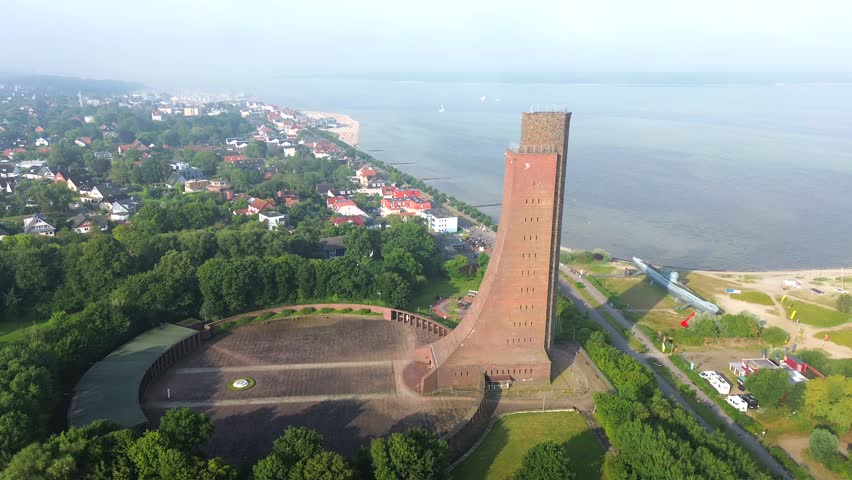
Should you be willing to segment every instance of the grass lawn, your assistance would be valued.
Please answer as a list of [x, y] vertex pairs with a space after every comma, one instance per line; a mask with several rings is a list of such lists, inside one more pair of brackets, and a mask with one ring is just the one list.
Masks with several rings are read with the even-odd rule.
[[[788, 310], [787, 319], [793, 310], [798, 311], [796, 319], [805, 324], [823, 327], [830, 327], [843, 324], [852, 320], [852, 315], [843, 313], [839, 311], [822, 307], [809, 303], [793, 300], [794, 306]], [[791, 303], [789, 297], [785, 303], [785, 307]], [[778, 297], [779, 302], [781, 297]]]
[[755, 304], [769, 306], [773, 306], [774, 302], [770, 296], [762, 292], [752, 291], [744, 291], [739, 294], [732, 294], [729, 296], [733, 299]]
[[578, 479], [598, 479], [602, 477], [602, 468], [605, 452], [599, 442], [582, 417], [576, 412], [544, 412], [509, 415], [503, 418], [496, 423], [478, 449], [462, 463], [451, 472], [451, 479], [456, 480], [503, 480], [510, 477], [520, 467], [523, 456], [529, 448], [539, 443], [549, 440], [564, 444], [568, 450], [572, 465]]
[[816, 338], [823, 339], [824, 335], [829, 334], [829, 341], [844, 346], [852, 348], [852, 328], [848, 329], [845, 329], [833, 331], [818, 332], [815, 336]]
[[719, 294], [724, 294], [726, 289], [731, 288], [738, 288], [737, 284], [730, 281], [693, 272], [681, 272], [680, 280], [685, 283], [692, 289], [706, 298], [711, 298]]
[[583, 271], [586, 275], [588, 273], [600, 275], [606, 275], [616, 273], [619, 269], [616, 265], [610, 262], [593, 262], [591, 263], [570, 263], [568, 265], [578, 271]]
[[417, 290], [411, 300], [407, 307], [408, 311], [416, 312], [418, 308], [423, 308], [427, 310], [434, 303], [436, 295], [445, 298], [463, 296], [467, 294], [468, 290], [478, 290], [480, 283], [480, 278], [476, 278], [468, 280], [460, 280], [442, 279], [433, 281], [429, 281], [422, 287], [415, 287]]
[[647, 281], [642, 278], [603, 278], [595, 280], [605, 289], [604, 294], [610, 294], [615, 296], [621, 305], [628, 306], [634, 309], [642, 310], [674, 308], [676, 305], [673, 299], [668, 296], [666, 292]]
[[[0, 346], [15, 342], [25, 338], [33, 324], [31, 321], [19, 321], [6, 321], [0, 322]], [[35, 323], [37, 325], [46, 322], [47, 320]]]

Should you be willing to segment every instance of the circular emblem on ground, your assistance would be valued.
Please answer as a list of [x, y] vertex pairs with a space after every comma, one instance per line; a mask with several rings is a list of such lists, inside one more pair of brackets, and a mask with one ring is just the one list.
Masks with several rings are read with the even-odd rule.
[[231, 390], [236, 391], [242, 391], [250, 389], [255, 385], [255, 380], [251, 378], [242, 378], [234, 380], [231, 384], [227, 385]]

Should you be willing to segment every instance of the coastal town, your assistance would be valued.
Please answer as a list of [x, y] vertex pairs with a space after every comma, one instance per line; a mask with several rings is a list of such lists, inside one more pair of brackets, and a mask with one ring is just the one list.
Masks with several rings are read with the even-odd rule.
[[[287, 171], [289, 159], [322, 159], [337, 165], [334, 181], [319, 181], [311, 186], [328, 211], [328, 222], [334, 225], [351, 224], [367, 228], [381, 228], [390, 216], [423, 218], [433, 233], [458, 233], [458, 216], [444, 208], [422, 190], [391, 181], [387, 172], [359, 158], [348, 144], [357, 143], [358, 123], [345, 115], [320, 112], [306, 112], [250, 100], [218, 100], [214, 102], [159, 94], [122, 95], [103, 98], [79, 97], [79, 110], [62, 129], [42, 126], [33, 106], [43, 99], [9, 84], [0, 88], [4, 95], [0, 107], [19, 111], [20, 120], [0, 119], [3, 139], [0, 167], [0, 201], [6, 220], [0, 226], [0, 237], [17, 233], [51, 236], [64, 229], [84, 234], [94, 229], [102, 231], [129, 221], [147, 200], [137, 193], [138, 187], [176, 191], [188, 194], [212, 192], [229, 201], [233, 215], [252, 216], [272, 228], [288, 228], [288, 211], [301, 202], [305, 194], [284, 187], [260, 198], [247, 192], [253, 184], [244, 180], [233, 182], [234, 177], [251, 177], [256, 183], [269, 182]], [[159, 142], [119, 133], [120, 125], [97, 113], [113, 108], [124, 109], [152, 124], [179, 120], [203, 123], [205, 119], [239, 115], [252, 129], [214, 142], [176, 145], [173, 138]], [[41, 182], [65, 186], [70, 193], [67, 211], [35, 201], [30, 191], [32, 185]], [[132, 170], [155, 170], [155, 176], [143, 179], [142, 186], [114, 173], [117, 164]], [[50, 153], [57, 149], [77, 149], [76, 156], [92, 160], [83, 166], [63, 164], [62, 156]]]

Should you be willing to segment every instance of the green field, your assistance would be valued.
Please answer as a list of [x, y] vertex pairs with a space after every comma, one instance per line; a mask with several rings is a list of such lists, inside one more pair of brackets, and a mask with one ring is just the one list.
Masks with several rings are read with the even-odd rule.
[[823, 339], [825, 334], [829, 334], [829, 341], [847, 347], [852, 348], [852, 328], [849, 329], [845, 329], [833, 331], [828, 331], [820, 332], [815, 335], [816, 338]]
[[730, 298], [737, 300], [760, 305], [771, 306], [775, 305], [772, 299], [769, 295], [762, 292], [752, 291], [744, 291], [739, 294], [731, 294]]
[[529, 448], [539, 443], [550, 440], [566, 444], [577, 479], [597, 479], [603, 477], [601, 472], [605, 453], [597, 438], [580, 415], [572, 412], [510, 414], [496, 423], [478, 449], [462, 463], [451, 472], [451, 479], [456, 480], [503, 480], [509, 478], [520, 466], [523, 456]]
[[469, 290], [478, 290], [480, 283], [480, 278], [476, 278], [468, 280], [458, 280], [444, 279], [429, 281], [424, 285], [414, 287], [415, 292], [407, 308], [409, 311], [416, 312], [419, 307], [428, 310], [430, 306], [434, 303], [436, 295], [444, 298], [457, 297], [466, 295]]
[[786, 331], [778, 327], [768, 327], [761, 332], [760, 339], [767, 344], [774, 347], [778, 347], [783, 346], [784, 342], [789, 334]]
[[[852, 320], [852, 314], [846, 314], [839, 311], [800, 301], [793, 300], [794, 305], [791, 309], [787, 309], [787, 319], [793, 310], [798, 311], [796, 319], [805, 324], [823, 327], [830, 327], [844, 324]], [[785, 307], [791, 303], [789, 297], [785, 303]]]

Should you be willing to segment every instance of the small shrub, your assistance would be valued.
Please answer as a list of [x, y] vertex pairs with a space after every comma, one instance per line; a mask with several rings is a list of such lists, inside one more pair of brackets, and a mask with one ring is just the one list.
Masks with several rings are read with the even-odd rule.
[[302, 315], [308, 315], [313, 313], [317, 310], [312, 307], [305, 307], [295, 313]]
[[346, 307], [348, 308], [344, 308], [337, 311], [340, 313], [348, 313], [352, 312], [352, 308]]
[[254, 318], [253, 322], [251, 323], [260, 323], [265, 321], [271, 318], [275, 315], [273, 312], [266, 312]]
[[579, 289], [583, 289], [586, 288], [585, 284], [582, 282], [575, 282], [574, 284], [575, 288]]
[[810, 436], [810, 451], [813, 456], [823, 464], [828, 464], [832, 462], [838, 454], [839, 441], [837, 436], [828, 430], [820, 428], [816, 428]]
[[319, 310], [319, 313], [330, 313], [336, 310], [333, 308], [328, 307], [324, 307]]
[[353, 313], [358, 314], [369, 314], [373, 311], [367, 308], [360, 308], [362, 309], [354, 310]]

